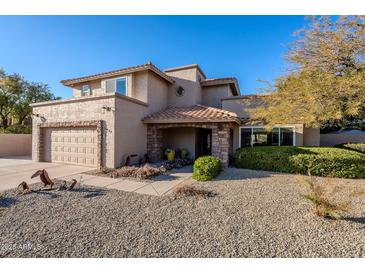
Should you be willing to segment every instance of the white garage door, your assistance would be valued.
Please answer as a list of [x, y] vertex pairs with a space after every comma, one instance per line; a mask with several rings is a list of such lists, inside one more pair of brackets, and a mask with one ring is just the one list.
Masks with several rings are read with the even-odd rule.
[[48, 162], [54, 162], [80, 165], [96, 167], [97, 163], [97, 137], [96, 130], [92, 128], [47, 128], [44, 132], [44, 160]]

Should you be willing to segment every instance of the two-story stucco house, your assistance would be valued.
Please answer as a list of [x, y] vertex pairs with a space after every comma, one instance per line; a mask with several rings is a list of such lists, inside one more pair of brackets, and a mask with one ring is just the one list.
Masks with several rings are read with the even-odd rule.
[[241, 96], [237, 81], [234, 77], [212, 79], [207, 77], [197, 64], [173, 68], [162, 71], [152, 64], [148, 64], [61, 81], [63, 85], [72, 88], [74, 98], [33, 104], [33, 160], [38, 161], [57, 162], [98, 167], [119, 167], [124, 163], [128, 155], [137, 154], [140, 158], [147, 152], [151, 161], [161, 160], [164, 148], [187, 149], [193, 158], [203, 155], [215, 155], [221, 159], [224, 166], [228, 165], [229, 158], [237, 148], [244, 146], [267, 145], [277, 145], [314, 146], [319, 145], [319, 129], [304, 128], [303, 124], [281, 125], [269, 132], [257, 124], [252, 126], [245, 107], [257, 101], [258, 96]]

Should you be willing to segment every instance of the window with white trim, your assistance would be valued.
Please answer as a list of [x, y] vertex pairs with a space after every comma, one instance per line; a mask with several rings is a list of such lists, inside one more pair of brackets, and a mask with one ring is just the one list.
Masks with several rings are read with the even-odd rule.
[[127, 96], [127, 77], [120, 77], [118, 78], [105, 80], [105, 87], [106, 93], [118, 93]]
[[295, 146], [295, 127], [275, 127], [270, 131], [269, 131], [262, 127], [255, 126], [253, 127], [241, 127], [239, 134], [239, 147], [256, 146]]
[[81, 96], [87, 96], [91, 95], [91, 90], [89, 85], [83, 85], [82, 87]]

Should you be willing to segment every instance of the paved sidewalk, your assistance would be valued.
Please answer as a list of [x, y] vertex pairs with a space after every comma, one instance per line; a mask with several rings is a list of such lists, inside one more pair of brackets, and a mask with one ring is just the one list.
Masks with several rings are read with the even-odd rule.
[[32, 174], [36, 171], [40, 169], [46, 169], [51, 179], [67, 176], [72, 176], [77, 179], [81, 175], [79, 174], [93, 169], [94, 168], [71, 165], [60, 164], [43, 162], [33, 162], [29, 156], [20, 156], [16, 157], [0, 157], [0, 191], [16, 188], [23, 180], [30, 184], [41, 182], [40, 181], [39, 177], [32, 179], [30, 178]]
[[[117, 178], [115, 179], [107, 177], [97, 176], [86, 174], [81, 174], [75, 179], [79, 179], [79, 176], [82, 176], [82, 184], [110, 189], [114, 189], [119, 190], [157, 196], [161, 196], [171, 192], [175, 187], [181, 184], [188, 179], [190, 179], [192, 174], [192, 167], [183, 167], [185, 168], [171, 170], [159, 176], [157, 176], [151, 180], [147, 180], [141, 181], [125, 178]], [[58, 179], [69, 180], [76, 177], [74, 176], [66, 176]]]
[[16, 188], [23, 180], [30, 184], [41, 182], [39, 178], [29, 179], [34, 172], [40, 169], [46, 169], [51, 179], [57, 179], [69, 181], [74, 178], [78, 180], [82, 177], [82, 184], [110, 189], [114, 189], [131, 192], [150, 195], [161, 196], [172, 191], [177, 186], [181, 184], [186, 180], [192, 177], [192, 166], [171, 170], [150, 180], [139, 181], [135, 179], [123, 178], [123, 177], [115, 179], [107, 177], [96, 176], [83, 173], [89, 171], [95, 168], [43, 162], [33, 162], [29, 156], [19, 156], [17, 157], [4, 157], [0, 158], [0, 191]]

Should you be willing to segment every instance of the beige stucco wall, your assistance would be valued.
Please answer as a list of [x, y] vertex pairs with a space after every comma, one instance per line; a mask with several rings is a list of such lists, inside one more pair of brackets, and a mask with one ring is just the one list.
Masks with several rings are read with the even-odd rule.
[[196, 128], [182, 127], [184, 128], [174, 128], [164, 129], [163, 132], [163, 147], [164, 149], [168, 148], [177, 149], [181, 149], [186, 148], [189, 152], [189, 157], [195, 158], [195, 144], [196, 132]]
[[[168, 101], [168, 106], [190, 106], [202, 103], [202, 90], [200, 84], [198, 81], [198, 75], [200, 75], [197, 68], [193, 67], [193, 68], [168, 72], [165, 73], [175, 80], [175, 83], [169, 86]], [[176, 96], [176, 91], [179, 86], [181, 86], [184, 88], [185, 92], [183, 96]]]
[[334, 146], [339, 144], [348, 143], [365, 143], [365, 134], [334, 134], [328, 133], [330, 134], [320, 134], [320, 145], [323, 146]]
[[222, 109], [224, 109], [235, 113], [241, 118], [249, 118], [249, 112], [246, 110], [249, 108], [254, 108], [260, 105], [259, 101], [254, 99], [242, 98], [239, 97], [235, 99], [226, 99], [222, 100]]
[[[79, 121], [102, 120], [104, 129], [103, 139], [102, 160], [103, 164], [109, 167], [114, 167], [115, 164], [114, 141], [115, 118], [114, 111], [108, 111], [101, 108], [104, 106], [108, 106], [115, 110], [115, 95], [106, 95], [108, 96], [73, 99], [54, 104], [48, 104], [36, 106], [33, 107], [33, 114], [39, 114], [45, 118], [44, 122], [70, 122]], [[33, 144], [32, 157], [34, 160], [38, 158], [38, 150], [37, 145], [38, 131], [37, 124], [42, 123], [41, 117], [34, 117], [33, 122]]]
[[303, 145], [306, 146], [320, 146], [320, 129], [318, 128], [310, 128], [304, 127], [304, 135]]
[[210, 106], [218, 108], [222, 108], [222, 103], [221, 98], [229, 96], [231, 96], [231, 90], [228, 84], [226, 85], [213, 86], [207, 87], [203, 87], [202, 92], [202, 104], [208, 106]]
[[146, 71], [140, 71], [142, 72], [137, 72], [133, 74], [132, 80], [133, 82], [132, 97], [139, 100], [147, 103], [148, 101], [147, 95], [148, 81], [148, 72]]
[[148, 76], [148, 102], [149, 108], [148, 106], [147, 114], [150, 114], [159, 111], [168, 107], [168, 99], [169, 87], [167, 82], [159, 77], [155, 74], [149, 71]]
[[145, 116], [148, 111], [148, 107], [142, 105], [129, 102], [120, 98], [116, 98], [115, 105], [116, 109], [115, 116], [115, 134], [114, 138], [115, 148], [114, 154], [115, 162], [115, 167], [118, 167], [124, 164], [128, 155], [135, 154], [139, 156], [132, 159], [133, 163], [138, 162], [139, 158], [145, 154], [147, 149], [147, 127], [142, 123], [141, 119]]
[[32, 135], [30, 134], [0, 134], [0, 157], [9, 156], [20, 156], [31, 155], [32, 151]]

